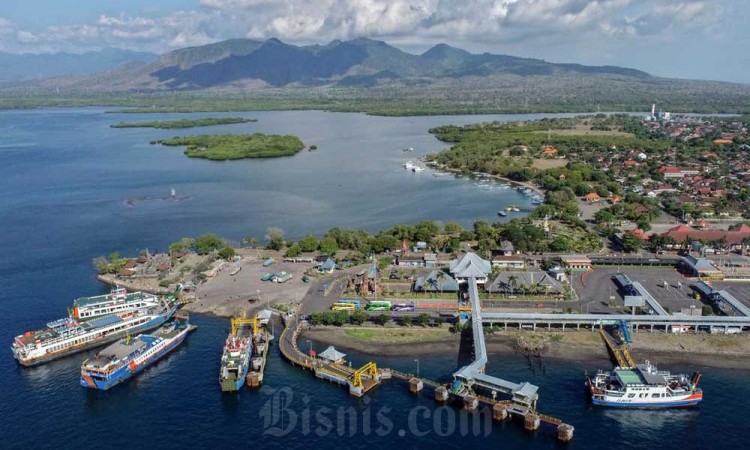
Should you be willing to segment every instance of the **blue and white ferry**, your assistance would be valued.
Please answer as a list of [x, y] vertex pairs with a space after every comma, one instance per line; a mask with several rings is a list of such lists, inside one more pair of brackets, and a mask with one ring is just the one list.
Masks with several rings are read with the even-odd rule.
[[638, 364], [633, 368], [616, 367], [612, 372], [598, 372], [593, 379], [587, 377], [586, 385], [594, 405], [611, 407], [655, 409], [694, 406], [700, 403], [703, 398], [703, 392], [698, 386], [701, 376], [697, 371], [689, 379], [685, 374], [674, 375], [667, 371], [660, 371], [647, 360], [644, 364]]
[[161, 359], [178, 347], [193, 328], [189, 325], [189, 317], [179, 315], [152, 334], [142, 334], [133, 338], [127, 337], [118, 341], [99, 352], [94, 358], [84, 361], [81, 368], [80, 384], [84, 387], [102, 390], [107, 390], [126, 381]]

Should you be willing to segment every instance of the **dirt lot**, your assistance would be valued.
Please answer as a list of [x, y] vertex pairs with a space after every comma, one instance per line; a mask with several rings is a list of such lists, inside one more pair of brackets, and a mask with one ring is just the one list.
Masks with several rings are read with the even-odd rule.
[[[287, 263], [281, 262], [281, 258], [276, 258], [277, 262], [267, 268], [262, 266], [263, 259], [252, 252], [244, 251], [241, 262], [242, 270], [234, 276], [230, 275], [230, 265], [212, 279], [197, 287], [195, 302], [185, 306], [188, 311], [213, 314], [221, 316], [230, 316], [276, 304], [300, 301], [308, 291], [310, 284], [301, 280], [304, 271], [312, 267], [312, 263]], [[277, 283], [260, 281], [264, 273], [286, 271], [293, 274], [293, 278], [285, 283]]]
[[568, 163], [568, 159], [548, 159], [534, 158], [532, 163], [532, 167], [538, 169], [543, 170], [557, 168], [565, 167]]

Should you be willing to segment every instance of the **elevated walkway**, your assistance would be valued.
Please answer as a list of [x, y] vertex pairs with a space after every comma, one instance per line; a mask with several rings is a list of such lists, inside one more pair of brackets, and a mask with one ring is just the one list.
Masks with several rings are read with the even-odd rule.
[[651, 311], [655, 314], [661, 316], [669, 316], [668, 312], [664, 309], [642, 285], [641, 283], [637, 282], [633, 282], [632, 285], [635, 289], [643, 298]]
[[485, 374], [485, 367], [488, 361], [485, 343], [480, 302], [476, 277], [469, 277], [468, 282], [468, 291], [471, 308], [471, 321], [474, 344], [475, 360], [470, 364], [463, 367], [453, 374], [455, 380], [453, 389], [453, 393], [460, 396], [469, 395], [477, 395], [473, 391], [474, 386], [511, 396], [511, 405], [508, 409], [509, 412], [524, 416], [535, 411], [538, 398], [538, 387], [529, 383], [516, 383]]

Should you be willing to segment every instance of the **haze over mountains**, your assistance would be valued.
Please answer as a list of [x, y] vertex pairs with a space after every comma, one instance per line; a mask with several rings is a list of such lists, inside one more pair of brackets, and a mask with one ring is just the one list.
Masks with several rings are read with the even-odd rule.
[[160, 58], [157, 54], [111, 48], [100, 51], [92, 51], [80, 54], [63, 53], [47, 54], [18, 54], [0, 53], [0, 81], [26, 80], [68, 75], [86, 75], [113, 69], [128, 63], [148, 63]]

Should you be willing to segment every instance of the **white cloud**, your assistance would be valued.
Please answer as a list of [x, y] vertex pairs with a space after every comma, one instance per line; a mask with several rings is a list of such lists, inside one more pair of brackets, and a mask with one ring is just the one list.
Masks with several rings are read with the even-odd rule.
[[334, 39], [347, 39], [365, 36], [418, 45], [446, 41], [458, 44], [493, 43], [538, 45], [567, 43], [572, 45], [581, 40], [626, 39], [664, 34], [680, 34], [707, 27], [721, 18], [722, 8], [716, 3], [688, 0], [471, 0], [295, 0], [196, 0], [195, 9], [158, 16], [114, 16], [102, 14], [91, 23], [52, 26], [41, 29], [25, 29], [0, 17], [0, 51], [44, 51], [57, 50], [74, 51], [111, 46], [154, 51], [161, 51], [236, 37], [264, 38], [273, 37], [294, 43], [325, 42]]

